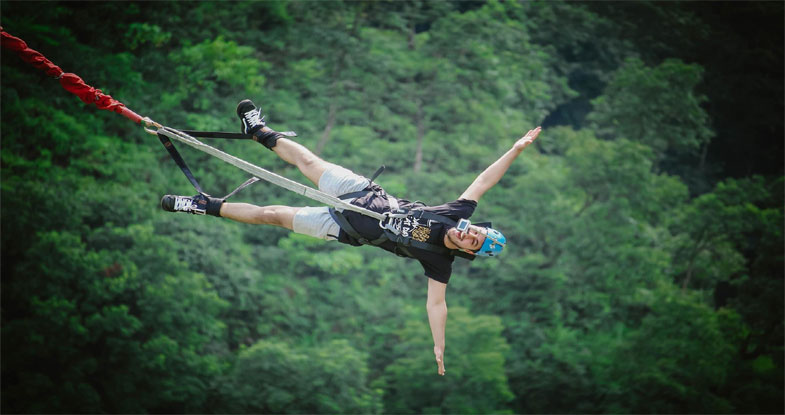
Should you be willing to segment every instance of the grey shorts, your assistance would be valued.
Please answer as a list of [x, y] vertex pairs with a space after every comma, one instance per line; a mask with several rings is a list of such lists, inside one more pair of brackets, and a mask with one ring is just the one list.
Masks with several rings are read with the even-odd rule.
[[[295, 215], [293, 219], [293, 228], [294, 232], [307, 235], [326, 240], [336, 240], [341, 229], [329, 213], [329, 207], [322, 206], [320, 207], [302, 207]], [[347, 169], [334, 164], [324, 172], [319, 180], [318, 189], [335, 197], [348, 193], [363, 190], [369, 185], [370, 180]]]

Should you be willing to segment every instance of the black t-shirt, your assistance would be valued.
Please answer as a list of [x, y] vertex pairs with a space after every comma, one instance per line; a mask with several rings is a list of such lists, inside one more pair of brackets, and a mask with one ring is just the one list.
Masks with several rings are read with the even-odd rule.
[[[407, 218], [397, 220], [396, 225], [400, 227], [401, 235], [410, 236], [415, 240], [443, 247], [444, 236], [448, 229], [444, 224], [431, 220], [414, 221]], [[441, 254], [409, 246], [407, 248], [414, 258], [418, 260], [423, 268], [426, 276], [435, 280], [446, 284], [450, 280], [454, 255]], [[399, 207], [406, 209], [417, 207], [429, 212], [447, 217], [456, 221], [462, 218], [469, 218], [473, 213], [477, 205], [476, 201], [464, 199], [460, 199], [437, 206], [425, 206], [402, 199], [398, 199]], [[383, 232], [377, 220], [355, 212], [344, 210], [343, 214], [352, 227], [361, 235], [370, 240], [379, 238]], [[389, 203], [387, 199], [375, 192], [350, 202], [353, 204], [374, 211], [382, 213], [390, 211]], [[343, 243], [355, 245], [347, 233], [341, 230], [337, 240]], [[396, 244], [390, 240], [378, 246], [390, 252], [396, 253]]]

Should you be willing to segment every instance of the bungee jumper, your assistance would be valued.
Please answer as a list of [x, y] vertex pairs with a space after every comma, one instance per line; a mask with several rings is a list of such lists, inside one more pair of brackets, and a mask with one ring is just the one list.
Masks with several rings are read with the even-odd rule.
[[[445, 294], [455, 256], [471, 260], [478, 256], [494, 257], [501, 254], [507, 239], [489, 223], [472, 224], [469, 220], [483, 194], [498, 182], [521, 152], [539, 136], [541, 126], [529, 131], [514, 143], [512, 147], [482, 172], [456, 200], [435, 206], [428, 206], [389, 195], [374, 180], [383, 167], [369, 179], [340, 166], [323, 160], [292, 139], [296, 133], [275, 131], [267, 126], [262, 111], [249, 100], [240, 101], [236, 110], [242, 125], [242, 133], [187, 131], [167, 127], [129, 109], [121, 102], [87, 84], [76, 74], [65, 72], [37, 51], [30, 49], [24, 41], [7, 33], [0, 27], [1, 46], [17, 53], [21, 59], [59, 81], [63, 88], [79, 97], [84, 103], [118, 113], [138, 124], [143, 124], [145, 131], [157, 136], [175, 162], [198, 192], [195, 196], [164, 195], [160, 205], [166, 211], [218, 216], [244, 223], [274, 225], [317, 238], [358, 246], [368, 244], [420, 262], [428, 279], [427, 310], [433, 341], [438, 374], [444, 375], [445, 328], [447, 316]], [[204, 191], [174, 146], [172, 139], [209, 154], [254, 175], [223, 198], [213, 197]], [[255, 140], [276, 153], [283, 160], [297, 167], [319, 190], [292, 181], [203, 143], [194, 137]], [[327, 205], [322, 207], [260, 206], [244, 203], [230, 203], [225, 200], [260, 178]]]
[[511, 148], [482, 172], [456, 200], [433, 206], [394, 197], [373, 181], [380, 171], [369, 179], [340, 166], [321, 159], [305, 147], [291, 139], [292, 133], [282, 134], [267, 126], [262, 111], [249, 100], [238, 103], [237, 113], [241, 121], [243, 134], [248, 134], [283, 160], [295, 166], [323, 192], [381, 215], [373, 217], [363, 213], [331, 207], [297, 207], [277, 205], [261, 206], [245, 203], [232, 203], [200, 193], [194, 196], [164, 195], [160, 205], [164, 211], [217, 216], [248, 224], [274, 225], [317, 238], [357, 246], [369, 244], [402, 256], [417, 259], [428, 278], [427, 311], [434, 344], [434, 351], [439, 374], [444, 375], [445, 328], [447, 313], [445, 295], [455, 255], [471, 260], [478, 256], [495, 257], [501, 253], [506, 243], [506, 238], [488, 223], [471, 224], [469, 220], [481, 197], [498, 182], [521, 152], [537, 138], [541, 131], [541, 126], [531, 130], [513, 144]]

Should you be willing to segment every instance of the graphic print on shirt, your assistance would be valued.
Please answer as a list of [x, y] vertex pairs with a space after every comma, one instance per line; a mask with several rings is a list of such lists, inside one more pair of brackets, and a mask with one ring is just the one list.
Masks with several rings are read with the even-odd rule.
[[432, 220], [428, 220], [427, 223], [422, 223], [416, 218], [409, 216], [402, 218], [395, 218], [392, 223], [392, 225], [398, 234], [404, 237], [410, 237], [416, 241], [423, 242], [427, 241], [431, 234], [431, 225], [436, 222]]
[[426, 242], [430, 235], [431, 228], [429, 227], [417, 226], [412, 232], [412, 238], [417, 241], [422, 242]]

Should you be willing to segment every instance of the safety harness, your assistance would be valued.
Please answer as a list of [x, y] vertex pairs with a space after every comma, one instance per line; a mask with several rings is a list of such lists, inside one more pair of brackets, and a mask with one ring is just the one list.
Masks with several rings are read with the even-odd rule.
[[432, 221], [441, 223], [448, 228], [456, 226], [456, 222], [448, 217], [424, 210], [424, 204], [417, 202], [410, 208], [401, 208], [396, 198], [388, 194], [379, 186], [372, 181], [386, 168], [382, 165], [374, 174], [369, 181], [370, 185], [364, 190], [349, 193], [339, 196], [340, 200], [349, 201], [365, 197], [373, 194], [377, 197], [385, 199], [389, 204], [389, 212], [384, 213], [384, 218], [379, 220], [379, 225], [382, 230], [380, 236], [374, 239], [369, 239], [361, 235], [350, 223], [343, 213], [334, 207], [329, 207], [329, 213], [347, 235], [350, 243], [357, 246], [362, 245], [369, 245], [380, 246], [388, 242], [394, 243], [395, 247], [393, 251], [396, 255], [404, 257], [415, 258], [409, 248], [414, 248], [448, 256], [455, 256], [470, 260], [474, 260], [476, 256], [460, 250], [446, 248], [442, 245], [437, 245], [413, 239], [411, 235], [404, 235], [401, 231], [401, 224], [406, 218], [416, 223]]

